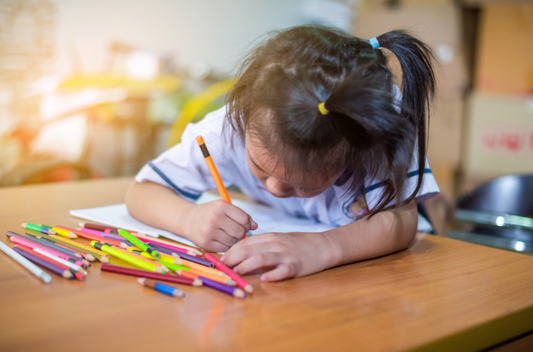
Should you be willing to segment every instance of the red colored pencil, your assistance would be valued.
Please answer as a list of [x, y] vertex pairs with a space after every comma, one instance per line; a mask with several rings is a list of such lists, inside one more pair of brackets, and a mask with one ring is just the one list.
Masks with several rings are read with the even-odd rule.
[[244, 279], [223, 263], [217, 259], [210, 253], [206, 253], [205, 258], [214, 263], [216, 268], [225, 273], [237, 283], [237, 285], [247, 292], [250, 293], [254, 293], [254, 290], [252, 286], [244, 280]]
[[195, 286], [202, 286], [202, 282], [200, 280], [168, 274], [161, 274], [138, 269], [127, 268], [115, 265], [105, 264], [101, 264], [101, 270], [104, 271], [127, 275], [138, 277], [170, 282], [180, 284]]
[[71, 270], [70, 268], [63, 264], [53, 260], [39, 253], [34, 251], [30, 248], [20, 244], [16, 245], [16, 247], [20, 248], [26, 252], [34, 255], [52, 264], [54, 264], [60, 267], [65, 270], [67, 270], [74, 274], [74, 275], [77, 279], [81, 281], [85, 281], [86, 280], [86, 276], [82, 273], [78, 271]]

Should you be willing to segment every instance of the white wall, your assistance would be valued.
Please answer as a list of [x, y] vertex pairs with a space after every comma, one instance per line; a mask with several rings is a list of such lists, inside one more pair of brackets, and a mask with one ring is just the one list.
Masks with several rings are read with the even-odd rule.
[[[68, 56], [72, 56], [73, 48], [76, 47], [84, 67], [88, 72], [99, 72], [103, 66], [108, 46], [111, 41], [116, 40], [144, 48], [172, 54], [181, 68], [196, 60], [208, 63], [217, 73], [229, 73], [234, 72], [236, 61], [249, 51], [251, 42], [268, 31], [316, 21], [316, 15], [323, 16], [319, 3], [332, 2], [328, 0], [55, 0], [57, 7], [57, 65], [60, 72], [69, 74], [71, 67]], [[318, 2], [319, 8], [309, 12], [310, 2], [316, 8]]]
[[140, 47], [173, 54], [178, 65], [185, 66], [196, 60], [207, 62], [216, 72], [231, 72], [237, 60], [250, 48], [249, 43], [269, 30], [287, 27], [303, 23], [300, 8], [301, 0], [98, 0], [55, 0], [57, 7], [57, 61], [59, 72], [69, 73], [71, 68], [68, 56], [72, 54], [74, 44], [78, 51], [85, 70], [97, 73], [103, 66], [110, 41], [116, 40]]

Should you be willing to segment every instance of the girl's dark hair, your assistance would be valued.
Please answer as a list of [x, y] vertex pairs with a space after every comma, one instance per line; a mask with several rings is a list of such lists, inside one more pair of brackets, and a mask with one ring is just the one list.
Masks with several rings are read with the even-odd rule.
[[[383, 180], [384, 191], [376, 207], [370, 210], [370, 216], [384, 209], [393, 199], [400, 200], [414, 154], [418, 155], [418, 182], [415, 190], [404, 202], [412, 200], [420, 189], [425, 166], [426, 148], [426, 128], [429, 117], [429, 105], [435, 91], [435, 79], [432, 67], [432, 53], [425, 44], [404, 31], [395, 30], [376, 37], [381, 47], [373, 49], [369, 41], [351, 36], [337, 29], [319, 26], [299, 26], [278, 32], [254, 50], [244, 61], [238, 73], [238, 80], [227, 96], [229, 125], [244, 139], [246, 133], [252, 134], [273, 157], [285, 167], [286, 172], [321, 172], [326, 178], [346, 168], [353, 173], [352, 191], [355, 198], [363, 192], [364, 179]], [[398, 58], [402, 71], [402, 102], [396, 102], [392, 75], [381, 48], [389, 49]], [[323, 101], [329, 113], [324, 116], [317, 108]]]

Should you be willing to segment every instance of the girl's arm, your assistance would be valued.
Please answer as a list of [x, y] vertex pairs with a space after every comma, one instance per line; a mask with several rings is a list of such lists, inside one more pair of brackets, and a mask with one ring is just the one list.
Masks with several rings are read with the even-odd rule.
[[226, 251], [249, 231], [258, 227], [249, 215], [237, 207], [221, 200], [199, 205], [190, 202], [179, 197], [171, 189], [152, 182], [135, 183], [129, 189], [126, 195], [126, 202], [128, 211], [132, 216], [145, 224], [184, 236], [203, 248], [210, 251]]
[[408, 247], [416, 235], [418, 216], [416, 202], [412, 201], [400, 209], [384, 211], [377, 214], [369, 219], [365, 218], [347, 225], [321, 233], [272, 233], [253, 236], [238, 243], [229, 250], [223, 257], [224, 262], [240, 274], [246, 274], [257, 270], [266, 271], [260, 278], [264, 281], [277, 281], [293, 277], [298, 277], [318, 272], [336, 266], [390, 254]]

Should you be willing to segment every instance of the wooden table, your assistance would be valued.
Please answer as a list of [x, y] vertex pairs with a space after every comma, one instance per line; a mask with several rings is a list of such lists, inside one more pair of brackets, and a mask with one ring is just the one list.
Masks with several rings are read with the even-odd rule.
[[[184, 300], [174, 299], [139, 286], [134, 278], [100, 271], [98, 263], [92, 266], [86, 282], [68, 281], [55, 276], [50, 285], [45, 285], [4, 254], [0, 253], [0, 351], [55, 351], [136, 350], [153, 351], [163, 348], [182, 351], [222, 350], [265, 351], [382, 351], [415, 350], [448, 351], [479, 350], [533, 330], [533, 257], [429, 235], [418, 235], [414, 244], [407, 250], [388, 256], [336, 268], [308, 277], [277, 283], [261, 283], [258, 276], [248, 277], [257, 294], [245, 300], [239, 300], [206, 288], [184, 287], [187, 296]], [[123, 202], [125, 191], [133, 179], [125, 178], [0, 189], [0, 240], [6, 242], [5, 231], [21, 231], [21, 222], [74, 226], [80, 220], [68, 216], [69, 209], [100, 206]]]

